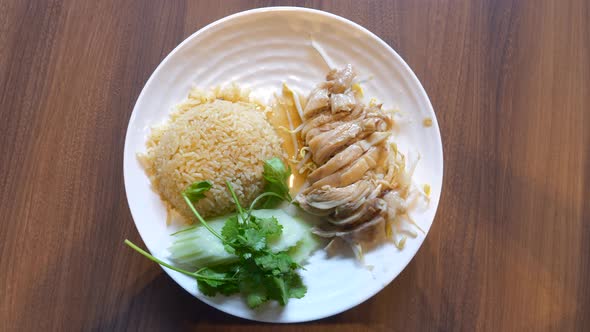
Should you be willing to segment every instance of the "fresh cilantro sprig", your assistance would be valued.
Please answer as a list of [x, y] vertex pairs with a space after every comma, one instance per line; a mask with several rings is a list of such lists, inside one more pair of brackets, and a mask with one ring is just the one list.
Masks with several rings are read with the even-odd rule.
[[289, 193], [289, 188], [287, 182], [291, 175], [291, 171], [280, 159], [275, 157], [264, 162], [263, 175], [265, 182], [264, 192], [261, 196], [265, 198], [261, 205], [262, 208], [272, 208], [285, 199], [290, 203], [292, 199]]
[[229, 277], [226, 275], [217, 274], [212, 272], [213, 270], [206, 268], [202, 268], [194, 272], [187, 271], [169, 264], [153, 256], [137, 246], [127, 239], [125, 239], [125, 243], [133, 249], [141, 254], [147, 258], [163, 266], [178, 272], [194, 278], [200, 281], [207, 283], [211, 283], [228, 282], [234, 280], [238, 280], [234, 277]]
[[195, 201], [195, 202], [203, 198], [205, 198], [205, 192], [206, 192], [212, 188], [212, 184], [208, 181], [199, 181], [201, 182], [196, 182], [190, 185], [183, 191], [182, 195], [189, 198], [191, 201]]
[[205, 181], [193, 183], [182, 192], [182, 196], [200, 223], [223, 243], [226, 251], [238, 257], [238, 261], [231, 264], [201, 268], [195, 272], [189, 272], [166, 263], [145, 252], [127, 240], [124, 242], [154, 262], [196, 279], [200, 291], [207, 296], [214, 296], [218, 294], [228, 295], [240, 293], [244, 296], [249, 307], [254, 308], [272, 299], [285, 306], [290, 298], [302, 298], [306, 293], [307, 289], [297, 271], [301, 266], [293, 261], [286, 251], [273, 253], [268, 246], [268, 242], [280, 237], [283, 230], [276, 217], [260, 218], [252, 215], [251, 210], [260, 202], [262, 207], [274, 206], [284, 200], [291, 201], [286, 181], [290, 175], [290, 170], [286, 168], [280, 159], [274, 158], [265, 162], [263, 175], [266, 181], [265, 192], [254, 200], [249, 209], [244, 209], [240, 204], [230, 182], [225, 183], [236, 205], [237, 214], [227, 219], [220, 234], [210, 227], [194, 207], [194, 203], [205, 197], [205, 193], [212, 188], [211, 183]]
[[[268, 246], [268, 242], [281, 236], [282, 232], [282, 227], [276, 218], [261, 218], [251, 215], [249, 210], [243, 210], [230, 183], [226, 182], [227, 187], [233, 197], [238, 213], [227, 220], [221, 231], [221, 237], [226, 251], [238, 257], [238, 262], [218, 268], [216, 276], [228, 278], [224, 281], [216, 280], [197, 280], [199, 288], [205, 295], [213, 296], [219, 293], [227, 295], [228, 289], [241, 293], [246, 299], [247, 305], [253, 308], [269, 300], [275, 300], [282, 305], [288, 303], [289, 298], [300, 298], [306, 294], [306, 288], [296, 270], [301, 267], [285, 252], [273, 253]], [[205, 225], [207, 224], [194, 209], [199, 220]], [[193, 210], [192, 202], [189, 204]]]

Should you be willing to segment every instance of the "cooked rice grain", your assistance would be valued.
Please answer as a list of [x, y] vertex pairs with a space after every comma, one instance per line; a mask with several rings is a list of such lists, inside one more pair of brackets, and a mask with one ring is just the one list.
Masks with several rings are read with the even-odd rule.
[[[231, 183], [241, 204], [248, 207], [254, 198], [262, 192], [264, 184], [262, 174], [264, 161], [276, 156], [284, 158], [280, 139], [274, 129], [267, 121], [263, 109], [258, 105], [241, 101], [235, 102], [201, 97], [192, 91], [189, 99], [179, 106], [166, 124], [153, 129], [147, 143], [147, 154], [138, 156], [152, 182], [152, 186], [169, 208], [169, 215], [175, 210], [189, 222], [196, 220], [180, 193], [189, 185], [196, 181], [209, 180], [213, 185], [206, 197], [195, 205], [200, 214], [205, 218], [225, 214], [233, 211], [235, 206], [225, 185], [226, 180]], [[234, 100], [243, 100], [243, 96], [238, 95]]]

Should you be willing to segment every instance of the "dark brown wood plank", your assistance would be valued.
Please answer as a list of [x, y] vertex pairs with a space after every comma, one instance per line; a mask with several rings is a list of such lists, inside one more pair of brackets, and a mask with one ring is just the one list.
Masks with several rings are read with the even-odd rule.
[[207, 23], [239, 11], [268, 5], [298, 5], [326, 10], [350, 19], [373, 31], [398, 51], [419, 76], [435, 108], [443, 136], [445, 167], [443, 195], [432, 231], [413, 261], [391, 285], [362, 305], [334, 317], [306, 324], [281, 326], [283, 330], [389, 331], [393, 330], [590, 331], [590, 45], [590, 4], [583, 0], [561, 1], [252, 1], [0, 1], [0, 247], [0, 330], [168, 330], [271, 331], [278, 326], [245, 321], [219, 312], [190, 297], [157, 267], [122, 246], [124, 237], [141, 243], [127, 208], [122, 175], [122, 153], [127, 122], [136, 99], [152, 71], [177, 44]]

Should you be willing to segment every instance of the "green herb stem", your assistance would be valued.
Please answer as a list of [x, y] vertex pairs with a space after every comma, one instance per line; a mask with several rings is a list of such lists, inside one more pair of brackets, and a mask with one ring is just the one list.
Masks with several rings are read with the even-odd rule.
[[249, 212], [251, 212], [259, 201], [263, 198], [267, 197], [272, 196], [276, 197], [282, 200], [286, 200], [286, 198], [276, 193], [272, 192], [265, 192], [256, 197], [252, 203], [249, 208]]
[[238, 210], [238, 215], [243, 218], [244, 211], [239, 202], [237, 196], [234, 191], [232, 186], [230, 182], [226, 180], [226, 186], [227, 186], [234, 201]]
[[179, 230], [169, 235], [174, 236], [194, 229], [198, 226], [192, 226], [181, 230]]
[[[290, 298], [302, 298], [307, 290], [296, 270], [302, 267], [293, 261], [287, 251], [275, 253], [269, 250], [267, 241], [282, 235], [282, 227], [275, 217], [261, 218], [252, 215], [253, 209], [265, 198], [263, 207], [273, 206], [285, 200], [292, 201], [286, 181], [291, 173], [279, 158], [273, 158], [265, 162], [263, 176], [266, 181], [265, 192], [255, 198], [246, 211], [240, 204], [237, 196], [230, 182], [226, 180], [226, 185], [236, 206], [237, 215], [227, 219], [220, 233], [214, 230], [197, 211], [193, 203], [205, 198], [205, 194], [213, 187], [209, 181], [194, 182], [182, 192], [183, 198], [199, 221], [209, 232], [219, 239], [228, 253], [237, 255], [238, 263], [217, 271], [210, 267], [203, 267], [194, 272], [190, 272], [162, 261], [125, 239], [125, 244], [157, 264], [196, 279], [200, 291], [207, 296], [213, 296], [219, 293], [228, 295], [240, 292], [246, 297], [247, 305], [253, 308], [269, 300], [276, 300], [282, 305], [286, 304]], [[178, 234], [196, 227], [194, 226], [173, 234]]]
[[194, 206], [186, 194], [182, 193], [184, 194], [182, 195], [184, 199], [187, 203], [192, 211], [198, 219], [203, 225], [205, 227], [214, 235], [218, 238], [224, 243], [225, 243], [225, 241], [223, 237], [210, 227], [210, 225], [203, 219]]
[[201, 269], [196, 272], [190, 272], [183, 269], [178, 268], [167, 263], [163, 261], [148, 253], [127, 239], [125, 239], [124, 243], [147, 258], [156, 263], [180, 273], [184, 274], [191, 277], [199, 279], [203, 279], [223, 281], [233, 280], [234, 279], [222, 278], [217, 278], [208, 276], [204, 276], [198, 273], [204, 269]]

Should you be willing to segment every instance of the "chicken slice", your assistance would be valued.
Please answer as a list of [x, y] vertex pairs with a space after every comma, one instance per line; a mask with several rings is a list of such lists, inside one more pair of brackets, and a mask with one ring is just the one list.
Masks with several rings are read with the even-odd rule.
[[312, 91], [310, 95], [303, 111], [303, 115], [304, 119], [308, 119], [312, 117], [324, 108], [329, 106], [330, 100], [329, 93], [327, 89], [321, 87], [317, 87]]
[[365, 182], [357, 182], [345, 187], [339, 187], [326, 186], [319, 188], [308, 188], [301, 194], [297, 195], [295, 201], [306, 211], [313, 214], [323, 216], [327, 215], [333, 212], [336, 207], [362, 198], [370, 194], [373, 189], [369, 183]]
[[356, 74], [355, 74], [351, 64], [347, 64], [343, 69], [339, 70], [331, 70], [326, 77], [327, 81], [330, 86], [329, 90], [333, 93], [342, 93], [349, 89]]
[[383, 131], [387, 129], [385, 121], [381, 118], [372, 117], [366, 119], [343, 122], [333, 129], [319, 134], [308, 141], [313, 161], [318, 165], [322, 165], [343, 149], [359, 140], [364, 138], [373, 133], [379, 131]]
[[351, 88], [355, 75], [352, 65], [348, 65], [341, 69], [330, 71], [326, 77], [326, 81], [320, 84], [311, 92], [303, 111], [303, 124], [300, 132], [310, 152], [306, 157], [306, 162], [311, 158], [317, 168], [309, 174], [305, 185], [309, 186], [294, 198], [303, 210], [315, 215], [325, 216], [328, 224], [314, 230], [314, 233], [324, 237], [340, 237], [348, 242], [363, 238], [375, 239], [379, 232], [386, 229], [382, 225], [404, 211], [407, 207], [398, 192], [389, 191], [386, 179], [394, 175], [390, 168], [392, 148], [386, 142], [391, 133], [393, 118], [391, 114], [382, 110], [382, 105], [364, 105], [357, 100]]
[[351, 163], [359, 158], [368, 150], [372, 147], [378, 145], [391, 135], [389, 132], [377, 132], [370, 135], [367, 139], [356, 142], [337, 154], [323, 165], [308, 175], [308, 180], [311, 184], [330, 175]]
[[330, 107], [331, 113], [336, 113], [344, 111], [348, 112], [352, 110], [357, 103], [353, 93], [350, 91], [346, 93], [332, 94], [330, 97]]
[[371, 228], [379, 226], [385, 222], [385, 218], [380, 215], [376, 215], [373, 219], [358, 225], [352, 228], [331, 227], [321, 228], [313, 228], [311, 232], [321, 237], [329, 238], [338, 237], [345, 237], [347, 236], [354, 237], [361, 233], [370, 229]]
[[323, 165], [330, 157], [334, 155], [342, 148], [347, 146], [355, 141], [356, 139], [363, 131], [361, 124], [354, 122], [346, 122], [331, 130], [320, 134], [316, 136], [307, 143], [312, 153], [312, 160], [318, 165]]
[[332, 130], [345, 123], [357, 120], [361, 120], [365, 118], [361, 107], [357, 107], [350, 112], [341, 112], [334, 114], [330, 112], [323, 112], [319, 114], [303, 127], [301, 134], [305, 139], [306, 143], [310, 141], [316, 136], [322, 133]]
[[[358, 202], [350, 202], [337, 207], [331, 215], [330, 218], [334, 220], [330, 221], [334, 224], [336, 219], [346, 219], [352, 216], [356, 215], [359, 220], [361, 218], [360, 213], [364, 205], [368, 204], [369, 205], [373, 204], [375, 209], [382, 211], [386, 211], [387, 206], [385, 201], [379, 197], [382, 192], [382, 185], [374, 186], [373, 182], [369, 181], [364, 181], [371, 183], [373, 189]], [[347, 223], [353, 223], [354, 219], [352, 219], [347, 221]]]
[[[310, 131], [314, 130], [318, 130], [324, 126], [328, 124], [336, 122], [345, 117], [346, 113], [333, 114], [330, 112], [321, 112], [311, 119], [307, 119], [304, 123], [301, 131], [301, 135], [305, 138]], [[306, 139], [307, 142], [310, 139]]]
[[337, 187], [346, 186], [362, 179], [367, 172], [372, 168], [376, 166], [381, 152], [381, 147], [371, 147], [364, 155], [349, 166], [340, 170], [339, 171], [319, 180], [311, 185], [311, 188], [319, 188], [326, 185]]
[[374, 217], [377, 213], [381, 212], [383, 207], [382, 199], [376, 197], [371, 199], [364, 199], [361, 205], [354, 211], [347, 215], [341, 216], [340, 215], [336, 216], [336, 213], [332, 213], [328, 219], [329, 222], [335, 225], [342, 226], [348, 226], [352, 225], [359, 224]]

